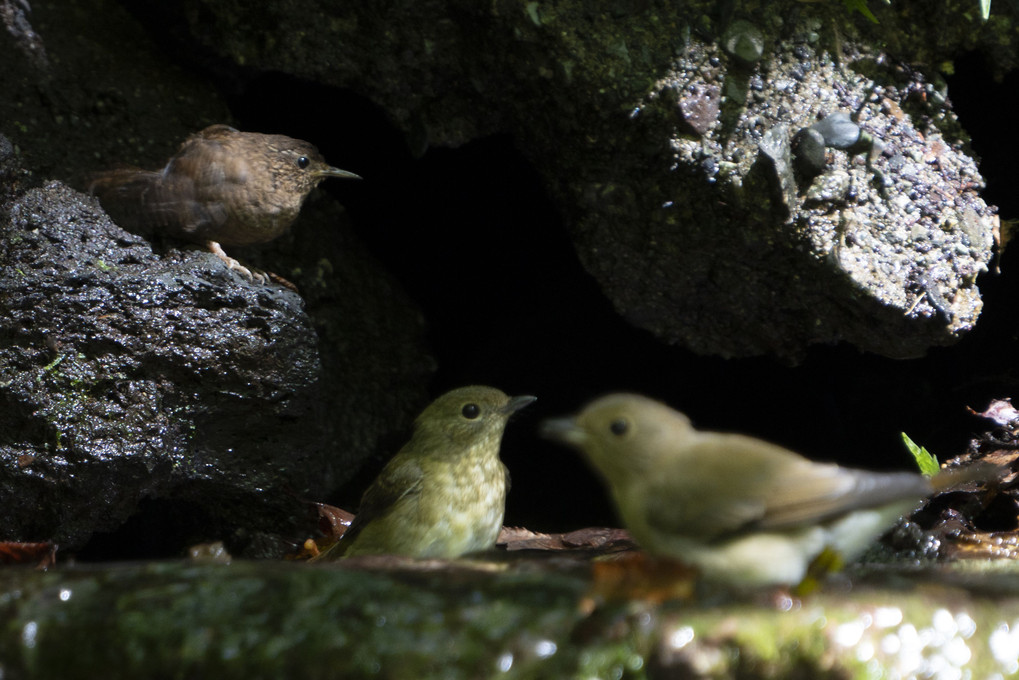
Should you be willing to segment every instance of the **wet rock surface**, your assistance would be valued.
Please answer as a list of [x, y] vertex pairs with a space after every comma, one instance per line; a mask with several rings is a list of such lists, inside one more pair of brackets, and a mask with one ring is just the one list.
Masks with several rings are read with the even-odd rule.
[[[0, 401], [0, 491], [6, 508], [0, 521], [2, 535], [24, 539], [47, 538], [72, 551], [83, 547], [95, 531], [113, 531], [146, 508], [170, 529], [165, 537], [134, 527], [157, 554], [176, 554], [197, 537], [222, 538], [239, 554], [277, 555], [314, 531], [314, 517], [306, 503], [348, 479], [378, 444], [378, 438], [400, 423], [427, 363], [413, 346], [395, 347], [384, 342], [412, 339], [417, 321], [400, 322], [400, 307], [371, 304], [381, 296], [398, 303], [399, 297], [365, 258], [342, 277], [377, 276], [377, 291], [350, 304], [338, 303], [320, 289], [332, 290], [331, 264], [324, 249], [304, 280], [317, 313], [313, 321], [300, 295], [283, 287], [254, 285], [227, 269], [212, 253], [171, 245], [156, 253], [150, 243], [115, 226], [93, 199], [53, 182], [28, 191], [6, 206], [0, 228]], [[346, 337], [346, 352], [332, 348], [326, 361], [321, 356], [319, 333]], [[408, 389], [400, 392], [401, 370], [408, 371]], [[362, 357], [367, 344], [376, 353]]]
[[720, 597], [711, 602], [591, 601], [589, 575], [582, 559], [559, 562], [517, 558], [507, 562], [478, 559], [467, 565], [433, 562], [366, 568], [351, 562], [326, 568], [277, 563], [237, 563], [225, 566], [176, 563], [60, 570], [50, 573], [11, 570], [0, 582], [0, 611], [11, 633], [0, 639], [0, 671], [17, 678], [166, 677], [212, 673], [221, 678], [280, 677], [325, 678], [344, 677], [545, 678], [568, 677], [663, 678], [872, 677], [882, 669], [905, 677], [1012, 674], [1019, 666], [1015, 626], [1019, 618], [1019, 599], [1012, 571], [952, 577], [921, 569], [881, 574], [878, 585], [861, 582], [850, 591], [823, 592], [805, 599]]

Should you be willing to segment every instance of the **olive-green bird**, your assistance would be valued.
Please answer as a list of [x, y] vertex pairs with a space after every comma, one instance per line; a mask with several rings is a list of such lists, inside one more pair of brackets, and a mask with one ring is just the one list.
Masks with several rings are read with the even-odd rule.
[[535, 400], [533, 396], [509, 397], [498, 389], [482, 386], [471, 386], [452, 390], [432, 402], [415, 420], [412, 437], [385, 467], [363, 496], [358, 513], [341, 539], [317, 558], [329, 560], [358, 555], [393, 554], [421, 558], [454, 558], [466, 553], [489, 549], [494, 545], [502, 525], [510, 475], [499, 457], [501, 439], [509, 417]]
[[961, 475], [940, 473], [933, 481], [911, 472], [878, 473], [813, 462], [781, 447], [748, 436], [695, 431], [687, 417], [661, 403], [633, 394], [612, 394], [591, 402], [575, 417], [544, 421], [542, 434], [580, 449], [606, 482], [622, 520], [637, 543], [652, 554], [674, 558], [697, 567], [705, 580], [740, 586], [796, 585], [803, 580], [812, 561], [828, 548], [848, 561], [858, 556], [899, 518], [936, 489], [960, 481]]

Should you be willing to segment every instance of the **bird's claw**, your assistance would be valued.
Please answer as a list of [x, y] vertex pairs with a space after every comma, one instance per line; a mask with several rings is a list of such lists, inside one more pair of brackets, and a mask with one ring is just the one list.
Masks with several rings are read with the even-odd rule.
[[237, 260], [227, 255], [218, 242], [209, 240], [206, 244], [210, 251], [225, 263], [228, 269], [236, 271], [246, 278], [250, 281], [263, 285], [268, 284], [269, 278], [267, 274], [255, 268], [249, 268], [243, 265]]

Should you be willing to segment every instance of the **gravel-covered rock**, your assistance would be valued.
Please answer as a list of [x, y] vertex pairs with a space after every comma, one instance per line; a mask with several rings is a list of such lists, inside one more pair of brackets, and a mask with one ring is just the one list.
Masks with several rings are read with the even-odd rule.
[[[383, 14], [313, 2], [245, 7], [181, 0], [152, 11], [149, 17], [181, 45], [198, 45], [243, 68], [280, 72], [354, 90], [380, 104], [421, 152], [430, 144], [460, 144], [494, 132], [508, 132], [546, 180], [584, 264], [622, 317], [666, 342], [721, 356], [771, 355], [796, 360], [811, 344], [845, 342], [892, 357], [918, 356], [931, 346], [951, 344], [975, 324], [982, 305], [975, 280], [989, 262], [995, 215], [978, 195], [983, 183], [940, 85], [907, 64], [908, 45], [842, 8], [793, 1], [724, 10], [711, 3], [622, 2], [598, 9], [582, 2], [475, 5], [457, 2], [397, 3]], [[802, 129], [815, 129], [825, 142], [805, 162], [792, 138]], [[898, 55], [880, 51], [883, 40], [903, 46]], [[277, 35], [306, 35], [303, 41], [271, 40]]]

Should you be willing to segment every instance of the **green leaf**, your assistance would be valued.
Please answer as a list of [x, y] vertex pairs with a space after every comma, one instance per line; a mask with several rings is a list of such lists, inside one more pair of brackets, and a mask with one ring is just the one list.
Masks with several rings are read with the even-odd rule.
[[925, 447], [919, 446], [910, 439], [906, 433], [902, 432], [901, 436], [905, 445], [913, 456], [921, 473], [926, 477], [934, 477], [940, 470], [940, 466], [936, 457], [928, 451]]
[[991, 0], [979, 0], [981, 18], [985, 23], [988, 19], [990, 14]]
[[869, 20], [874, 23], [878, 23], [878, 20], [868, 7], [865, 0], [842, 0], [845, 7], [851, 11], [855, 11], [859, 12]]

